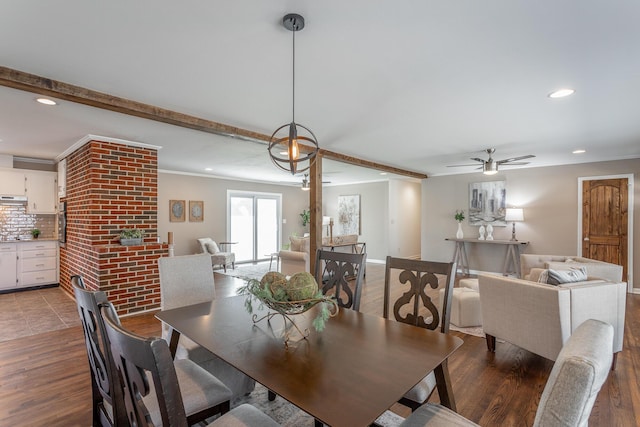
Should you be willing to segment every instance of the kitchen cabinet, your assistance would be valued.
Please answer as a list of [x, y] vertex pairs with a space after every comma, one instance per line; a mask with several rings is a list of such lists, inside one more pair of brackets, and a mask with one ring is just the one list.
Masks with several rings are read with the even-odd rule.
[[18, 287], [28, 287], [58, 283], [58, 241], [27, 241], [18, 244], [18, 262], [17, 266], [18, 278]]
[[27, 213], [48, 214], [56, 214], [57, 186], [57, 172], [32, 172], [30, 171], [25, 173], [26, 181], [27, 209]]
[[0, 169], [0, 195], [15, 196], [25, 196], [25, 175], [24, 171], [15, 170], [11, 169]]
[[17, 286], [17, 248], [15, 243], [0, 243], [0, 290], [6, 290], [15, 289]]

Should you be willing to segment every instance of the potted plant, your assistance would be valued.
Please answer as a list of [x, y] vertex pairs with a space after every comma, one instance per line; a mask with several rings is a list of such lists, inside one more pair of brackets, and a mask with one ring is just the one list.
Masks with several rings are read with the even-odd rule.
[[121, 245], [129, 246], [138, 245], [142, 245], [142, 239], [144, 234], [144, 230], [140, 229], [132, 228], [134, 229], [125, 229], [121, 230], [120, 235], [120, 241]]
[[34, 239], [37, 239], [41, 233], [41, 231], [37, 228], [35, 228], [31, 230], [31, 234]]

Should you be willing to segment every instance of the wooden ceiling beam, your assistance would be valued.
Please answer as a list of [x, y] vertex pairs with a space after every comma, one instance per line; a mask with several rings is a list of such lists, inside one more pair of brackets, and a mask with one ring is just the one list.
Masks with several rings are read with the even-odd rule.
[[[0, 85], [90, 106], [129, 115], [204, 132], [239, 139], [268, 144], [270, 136], [240, 128], [143, 103], [111, 95], [21, 71], [0, 66]], [[321, 153], [325, 158], [355, 165], [419, 179], [427, 178], [427, 175], [357, 158], [326, 150], [320, 149]], [[301, 144], [301, 150], [306, 151], [312, 148]]]

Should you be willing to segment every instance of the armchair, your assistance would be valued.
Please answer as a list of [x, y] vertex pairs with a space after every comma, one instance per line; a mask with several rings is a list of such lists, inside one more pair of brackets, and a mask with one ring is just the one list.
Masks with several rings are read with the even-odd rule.
[[235, 253], [231, 252], [224, 252], [220, 250], [216, 242], [209, 238], [199, 238], [197, 240], [199, 244], [201, 249], [201, 253], [210, 254], [211, 256], [212, 266], [215, 267], [215, 265], [222, 265], [226, 273], [227, 265], [231, 264], [233, 270], [235, 267]]
[[280, 250], [279, 252], [281, 273], [285, 275], [291, 275], [295, 273], [303, 271], [310, 272], [310, 237], [299, 238], [301, 237], [290, 236], [290, 250]]

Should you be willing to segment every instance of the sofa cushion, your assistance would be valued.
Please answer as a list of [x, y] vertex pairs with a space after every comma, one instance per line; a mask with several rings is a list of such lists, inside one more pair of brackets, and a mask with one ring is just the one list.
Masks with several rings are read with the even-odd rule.
[[218, 247], [216, 243], [212, 241], [210, 242], [205, 243], [205, 247], [208, 253], [211, 254], [215, 254], [219, 252], [220, 252]]
[[310, 249], [310, 240], [309, 238], [305, 238], [290, 236], [291, 248], [292, 251], [309, 253]]
[[578, 268], [571, 268], [567, 270], [562, 270], [548, 269], [548, 277], [547, 282], [548, 284], [557, 285], [561, 284], [566, 283], [578, 282], [587, 280], [587, 275], [585, 266]]

